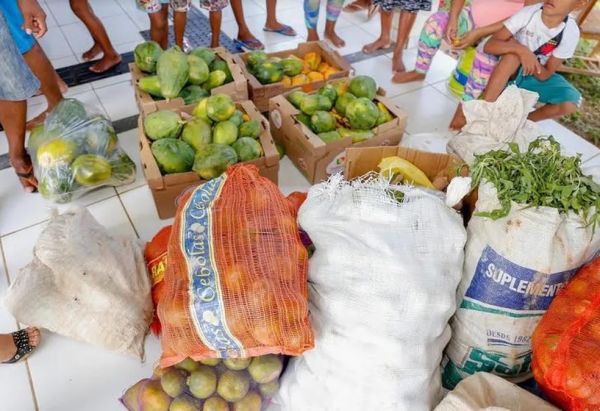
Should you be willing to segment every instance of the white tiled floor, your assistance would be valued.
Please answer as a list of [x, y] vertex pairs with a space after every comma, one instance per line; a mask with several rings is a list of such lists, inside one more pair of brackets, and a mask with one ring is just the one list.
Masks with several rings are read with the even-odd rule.
[[[121, 410], [117, 399], [124, 389], [139, 379], [148, 376], [161, 351], [158, 342], [152, 335], [147, 338], [147, 361], [143, 365], [134, 359], [113, 354], [45, 332], [42, 346], [27, 363], [10, 366], [0, 366], [0, 391], [3, 395], [0, 410], [20, 411], [39, 410], [48, 411], [93, 410], [104, 411]], [[444, 87], [453, 66], [452, 59], [444, 55], [437, 56], [425, 81], [404, 85], [391, 84], [391, 56], [383, 55], [354, 64], [355, 73], [372, 75], [381, 87], [386, 88], [389, 97], [409, 114], [407, 133], [432, 133], [448, 137], [447, 125], [457, 104]], [[0, 172], [0, 297], [6, 290], [10, 280], [18, 275], [19, 269], [30, 261], [34, 244], [53, 208], [37, 194], [24, 194], [11, 168]], [[74, 203], [87, 207], [97, 219], [115, 233], [136, 236], [147, 242], [161, 227], [172, 222], [158, 218], [150, 191], [143, 178], [139, 162], [137, 129], [119, 134], [120, 144], [138, 166], [137, 180], [133, 184], [115, 189], [106, 188], [89, 193]], [[77, 64], [82, 52], [91, 45], [91, 40], [69, 8], [67, 0], [46, 0], [42, 3], [48, 13], [49, 32], [40, 43], [57, 67]], [[129, 75], [125, 74], [70, 89], [67, 95], [76, 97], [116, 120], [137, 114]], [[140, 38], [138, 32], [148, 28], [148, 17], [135, 8], [134, 0], [92, 0], [92, 5], [105, 24], [111, 38], [120, 52], [131, 51]], [[279, 0], [278, 17], [282, 22], [292, 25], [299, 33], [299, 37], [291, 38], [262, 32], [265, 16], [264, 0], [243, 0], [250, 27], [260, 39], [265, 41], [268, 50], [281, 50], [294, 47], [306, 34], [300, 0]], [[360, 14], [342, 15], [338, 23], [339, 34], [349, 43], [340, 54], [354, 53], [379, 34], [379, 23], [377, 17], [365, 24], [365, 16]], [[586, 160], [600, 151], [554, 121], [541, 123], [543, 130], [553, 134], [573, 152], [581, 152]], [[288, 159], [284, 158], [281, 164], [280, 186], [284, 195], [297, 190], [305, 191], [310, 185]], [[18, 325], [4, 309], [0, 309], [0, 332], [10, 331]], [[225, 11], [222, 29], [231, 36], [236, 36], [236, 27], [230, 11]], [[30, 100], [30, 117], [40, 112], [46, 107], [42, 97]], [[414, 67], [417, 52], [414, 47], [404, 52], [404, 61], [409, 69]], [[0, 154], [7, 152], [5, 137], [0, 132]], [[600, 168], [599, 156], [591, 159], [588, 166]], [[417, 24], [411, 38], [415, 39], [419, 28]], [[60, 211], [69, 206], [59, 206]]]

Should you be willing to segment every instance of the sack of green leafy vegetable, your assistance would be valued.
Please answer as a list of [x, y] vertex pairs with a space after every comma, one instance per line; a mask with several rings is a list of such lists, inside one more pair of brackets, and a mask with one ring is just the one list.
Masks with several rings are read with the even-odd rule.
[[[517, 144], [510, 144], [507, 150], [498, 150], [475, 156], [471, 171], [473, 187], [478, 187], [478, 199], [475, 211], [468, 225], [463, 276], [458, 291], [459, 307], [451, 323], [453, 336], [445, 352], [443, 381], [446, 388], [453, 388], [462, 378], [480, 371], [488, 372], [518, 381], [529, 377], [531, 361], [531, 337], [535, 327], [557, 293], [577, 270], [597, 254], [600, 247], [600, 186], [581, 172], [579, 156], [568, 157], [561, 155], [560, 144], [551, 137], [540, 137], [529, 144], [525, 151], [521, 151]], [[454, 188], [451, 181], [449, 192]]]

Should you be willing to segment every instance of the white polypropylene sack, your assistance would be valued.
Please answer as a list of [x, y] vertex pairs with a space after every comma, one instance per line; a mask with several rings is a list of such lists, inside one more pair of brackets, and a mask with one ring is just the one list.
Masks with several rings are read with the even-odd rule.
[[483, 100], [475, 100], [464, 103], [463, 108], [467, 121], [461, 132], [448, 141], [447, 149], [449, 153], [455, 154], [469, 164], [473, 163], [475, 154], [482, 154], [494, 150], [505, 149], [508, 143], [517, 143], [522, 150], [526, 150], [530, 142], [543, 134], [536, 123], [530, 121], [526, 118], [534, 108], [539, 94], [510, 85], [499, 97], [496, 102], [491, 103]]
[[560, 410], [547, 402], [512, 383], [490, 373], [481, 372], [471, 376], [460, 382], [456, 388], [446, 396], [442, 402], [436, 407], [434, 411], [477, 411], [481, 410], [508, 411], [558, 411]]
[[495, 187], [489, 183], [482, 183], [479, 188], [475, 213], [468, 224], [463, 277], [458, 290], [459, 307], [451, 323], [453, 335], [447, 348], [443, 378], [445, 387], [452, 388], [463, 378], [478, 371], [486, 371], [518, 381], [529, 377], [531, 358], [531, 337], [535, 327], [556, 294], [577, 270], [597, 253], [600, 246], [600, 229], [593, 230], [583, 219], [574, 213], [560, 214], [557, 209], [547, 207], [533, 208], [513, 203], [508, 216], [496, 220], [486, 217], [476, 216], [477, 212], [494, 210], [500, 208]]
[[[445, 206], [443, 196], [431, 191], [403, 186], [391, 186], [380, 180], [344, 182], [336, 175], [330, 181], [312, 187], [306, 200], [299, 212], [299, 223], [312, 239], [316, 249], [309, 266], [309, 299], [311, 318], [315, 331], [315, 348], [291, 360], [281, 382], [281, 388], [275, 400], [282, 410], [316, 411], [389, 410], [431, 410], [441, 399], [440, 363], [443, 349], [450, 337], [448, 321], [456, 309], [455, 291], [460, 279], [466, 235], [460, 215], [456, 211]], [[398, 203], [388, 192], [392, 188], [404, 191], [404, 202]]]
[[146, 271], [142, 250], [136, 239], [111, 236], [91, 215], [86, 209], [79, 208], [52, 217], [38, 239], [35, 247], [33, 261], [23, 268], [8, 290], [4, 303], [9, 312], [21, 323], [38, 326], [68, 337], [93, 344], [113, 351], [127, 353], [143, 358], [144, 340], [153, 312], [150, 290], [150, 281]]

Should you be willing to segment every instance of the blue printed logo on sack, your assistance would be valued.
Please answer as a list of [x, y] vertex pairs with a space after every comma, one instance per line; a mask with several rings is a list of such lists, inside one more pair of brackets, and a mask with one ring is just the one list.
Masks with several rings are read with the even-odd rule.
[[503, 257], [490, 247], [486, 245], [479, 260], [473, 277], [460, 308], [477, 310], [515, 317], [537, 316], [541, 315], [546, 311], [557, 292], [564, 286], [577, 269], [551, 274], [541, 273], [531, 269], [519, 266]]
[[225, 174], [220, 177], [209, 181], [194, 191], [185, 208], [185, 214], [183, 219], [182, 234], [183, 253], [187, 263], [190, 283], [194, 294], [190, 296], [190, 304], [193, 308], [192, 317], [198, 334], [204, 344], [213, 350], [219, 352], [221, 357], [238, 356], [243, 356], [242, 345], [233, 335], [226, 324], [224, 306], [220, 289], [219, 276], [213, 262], [211, 238], [212, 225], [210, 213], [213, 203], [218, 197], [227, 178]]

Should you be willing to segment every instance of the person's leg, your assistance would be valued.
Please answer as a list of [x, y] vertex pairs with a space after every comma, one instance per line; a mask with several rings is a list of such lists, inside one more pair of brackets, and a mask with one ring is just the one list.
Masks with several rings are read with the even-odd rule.
[[566, 115], [572, 114], [576, 112], [578, 108], [577, 105], [571, 102], [564, 102], [559, 104], [547, 104], [537, 109], [528, 115], [528, 119], [532, 121], [536, 122], [548, 119], [557, 119]]
[[191, 0], [171, 0], [170, 2], [173, 12], [174, 29], [175, 43], [184, 51], [184, 39], [185, 31], [187, 23], [187, 12], [191, 3]]
[[72, 11], [84, 24], [87, 28], [94, 41], [94, 46], [83, 55], [84, 60], [91, 60], [102, 51], [103, 57], [96, 63], [90, 67], [90, 71], [100, 73], [108, 70], [121, 62], [121, 56], [114, 48], [100, 19], [95, 15], [91, 6], [87, 0], [69, 0]]
[[390, 35], [392, 22], [393, 12], [387, 12], [383, 10], [380, 10], [380, 35], [378, 39], [373, 42], [368, 44], [363, 47], [362, 51], [366, 54], [370, 54], [380, 49], [390, 47]]
[[446, 11], [440, 11], [433, 14], [427, 19], [421, 32], [418, 44], [418, 50], [415, 70], [398, 73], [394, 75], [393, 81], [397, 83], [405, 83], [415, 81], [420, 81], [424, 79], [429, 69], [434, 56], [440, 48], [449, 20], [449, 13]]
[[211, 31], [211, 48], [219, 47], [220, 41], [221, 24], [222, 20], [222, 14], [221, 9], [217, 11], [210, 11], [209, 14], [210, 23]]
[[[504, 55], [493, 71], [490, 77], [487, 85], [481, 97], [486, 101], [494, 103], [505, 88], [512, 76], [516, 73], [520, 66], [520, 61], [517, 55], [511, 54]], [[449, 126], [450, 130], [461, 130], [467, 122], [461, 104], [459, 104]]]
[[25, 177], [21, 178], [22, 175], [32, 172], [32, 165], [31, 160], [25, 148], [25, 135], [26, 131], [25, 127], [26, 123], [27, 104], [26, 100], [14, 101], [0, 100], [0, 123], [3, 127], [7, 137], [9, 149], [9, 157], [10, 163], [20, 177], [22, 184], [27, 192], [34, 192], [38, 184], [31, 173], [31, 178]]
[[23, 57], [41, 84], [40, 88], [47, 101], [47, 107], [46, 111], [28, 122], [27, 126], [28, 130], [38, 124], [42, 123], [45, 119], [47, 112], [51, 111], [63, 98], [56, 77], [57, 75], [49, 60], [37, 42], [30, 50], [23, 55]]
[[307, 39], [309, 41], [319, 41], [319, 36], [317, 32], [317, 28], [320, 6], [320, 0], [304, 0], [304, 12], [305, 24], [308, 32]]
[[[0, 334], [0, 363], [5, 362], [9, 360], [14, 357], [18, 349], [16, 345], [12, 334]], [[28, 343], [31, 348], [35, 348], [39, 345], [40, 339], [40, 331], [36, 328], [32, 327], [28, 327], [26, 330], [28, 339]]]
[[245, 43], [250, 43], [253, 47], [253, 48], [262, 46], [262, 44], [251, 32], [246, 23], [243, 10], [242, 0], [231, 0], [231, 5], [238, 28], [238, 34], [237, 39]]
[[276, 11], [277, 0], [266, 0], [267, 11], [267, 15], [265, 24], [264, 28], [266, 31], [277, 32], [284, 35], [289, 36], [296, 36], [297, 34], [293, 28], [278, 21]]
[[160, 45], [165, 50], [168, 46], [168, 5], [161, 5], [158, 11], [149, 13], [148, 15], [150, 20], [150, 35], [151, 39]]
[[400, 14], [396, 43], [393, 55], [393, 64], [392, 68], [395, 73], [407, 71], [402, 60], [403, 55], [403, 51], [406, 45], [410, 33], [414, 24], [417, 14], [416, 12], [411, 12], [402, 10]]
[[345, 47], [345, 41], [336, 34], [335, 30], [335, 26], [338, 18], [342, 10], [343, 6], [344, 0], [327, 0], [326, 23], [324, 37], [326, 38], [336, 47]]
[[[23, 47], [19, 48], [15, 39], [11, 36], [5, 16], [0, 10], [0, 70], [0, 123], [3, 127], [9, 144], [9, 159], [23, 186], [29, 192], [35, 191], [37, 183], [33, 174], [33, 167], [24, 145], [27, 104], [26, 99], [34, 95], [41, 85], [39, 81], [34, 75], [23, 57], [22, 53], [29, 50]], [[36, 42], [32, 40], [26, 47], [33, 47]]]
[[492, 73], [498, 61], [498, 57], [493, 55], [488, 54], [483, 51], [483, 45], [477, 46], [477, 48], [471, 71], [467, 81], [462, 99], [464, 101], [468, 101], [478, 99], [485, 89]]
[[185, 30], [187, 23], [187, 12], [183, 11], [174, 11], [173, 14], [175, 41], [176, 45], [180, 47], [183, 51], [184, 47], [184, 43], [183, 45], [184, 39]]

